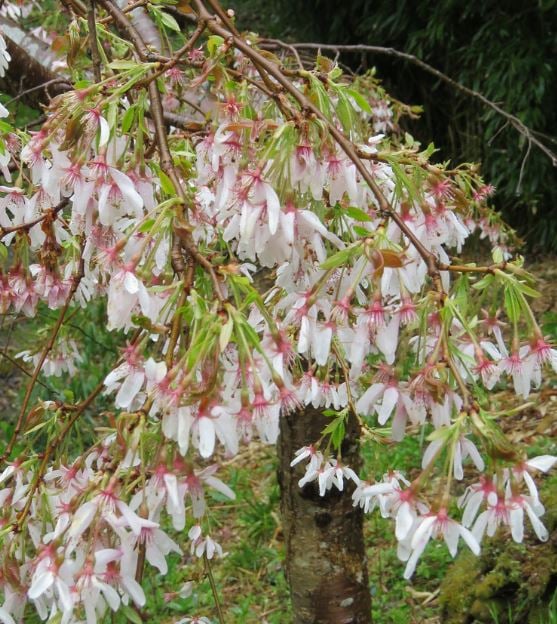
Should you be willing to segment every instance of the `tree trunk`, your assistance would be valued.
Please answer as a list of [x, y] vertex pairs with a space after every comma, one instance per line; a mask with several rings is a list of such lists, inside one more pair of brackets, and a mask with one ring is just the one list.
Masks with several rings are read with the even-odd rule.
[[4, 36], [11, 59], [4, 77], [0, 78], [0, 91], [17, 97], [24, 103], [34, 108], [38, 108], [42, 105], [47, 105], [52, 97], [69, 89], [71, 85], [64, 77], [56, 74], [48, 68], [55, 57], [54, 53], [44, 43], [12, 23], [0, 15], [0, 31]]
[[[47, 106], [54, 96], [68, 91], [72, 88], [69, 82], [65, 82], [63, 78], [50, 70], [45, 64], [49, 59], [48, 55], [38, 54], [37, 59], [31, 56], [30, 51], [36, 50], [34, 42], [23, 41], [21, 45], [5, 36], [8, 51], [12, 58], [4, 77], [0, 79], [0, 93], [10, 94], [32, 108], [39, 109], [42, 105]], [[164, 111], [163, 115], [166, 122], [171, 125], [188, 130], [197, 130], [201, 127], [198, 119], [170, 112]], [[0, 33], [4, 28], [3, 19], [0, 15]], [[206, 100], [203, 90], [198, 90], [202, 97]], [[24, 45], [30, 45], [29, 50]]]
[[[281, 510], [286, 549], [286, 575], [290, 588], [295, 624], [369, 624], [371, 620], [371, 605], [363, 533], [362, 509], [353, 507], [351, 496], [355, 485], [347, 482], [344, 493], [332, 488], [323, 498], [319, 496], [318, 486], [315, 482], [299, 488], [298, 481], [304, 473], [304, 465], [298, 465], [291, 469], [290, 464], [296, 450], [316, 441], [329, 421], [321, 412], [310, 406], [303, 411], [282, 418], [279, 445], [279, 481], [281, 488]], [[356, 420], [352, 416], [347, 423], [347, 432], [342, 448], [342, 461], [358, 472], [359, 464], [359, 449]]]

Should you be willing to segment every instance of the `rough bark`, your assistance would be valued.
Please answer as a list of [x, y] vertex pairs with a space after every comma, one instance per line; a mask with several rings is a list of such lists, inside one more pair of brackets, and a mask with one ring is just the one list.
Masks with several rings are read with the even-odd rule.
[[[371, 622], [371, 606], [363, 532], [363, 518], [360, 508], [353, 508], [351, 496], [354, 486], [350, 482], [343, 493], [333, 488], [325, 497], [320, 497], [315, 482], [299, 489], [298, 482], [304, 472], [304, 466], [289, 467], [296, 450], [317, 440], [329, 420], [311, 406], [303, 411], [281, 419], [279, 480], [281, 488], [281, 510], [286, 549], [286, 573], [291, 595], [295, 624], [367, 624]], [[355, 420], [350, 418], [342, 451], [343, 462], [358, 470], [359, 448]]]
[[[161, 51], [163, 46], [159, 32], [146, 10], [142, 7], [139, 7], [128, 14], [131, 22], [141, 36], [147, 46], [151, 46], [154, 50]], [[118, 0], [117, 4], [122, 9], [128, 4], [127, 0]]]
[[47, 105], [52, 97], [69, 89], [71, 85], [62, 77], [49, 70], [48, 67], [54, 59], [54, 55], [47, 45], [4, 18], [0, 16], [0, 27], [5, 37], [7, 48], [11, 58], [6, 74], [0, 81], [0, 91], [19, 98], [22, 102], [32, 107]]
[[[12, 59], [5, 76], [0, 79], [0, 93], [7, 93], [33, 108], [39, 109], [48, 105], [54, 96], [71, 90], [72, 86], [64, 78], [51, 71], [44, 63], [50, 62], [48, 54], [42, 54], [43, 47], [35, 49], [36, 42], [29, 38], [19, 44], [5, 35], [7, 47]], [[204, 125], [199, 119], [165, 111], [164, 118], [166, 123], [187, 130], [195, 130], [202, 129]], [[4, 24], [0, 16], [0, 28], [4, 28]], [[37, 52], [36, 58], [32, 56], [30, 52]], [[32, 46], [27, 49], [24, 45]], [[13, 34], [13, 30], [9, 33]]]

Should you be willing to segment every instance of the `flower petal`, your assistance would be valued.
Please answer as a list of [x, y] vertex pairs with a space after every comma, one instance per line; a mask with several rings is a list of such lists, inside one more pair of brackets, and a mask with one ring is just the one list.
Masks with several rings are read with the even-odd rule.
[[531, 459], [526, 462], [529, 467], [534, 468], [543, 472], [548, 472], [553, 466], [557, 461], [557, 457], [549, 455], [541, 455], [543, 456], [538, 456]]
[[135, 581], [136, 580], [129, 576], [122, 576], [121, 583], [126, 592], [139, 607], [143, 607], [146, 602], [145, 594], [140, 584]]
[[136, 213], [142, 209], [144, 203], [142, 198], [136, 190], [130, 178], [125, 174], [114, 168], [110, 168], [110, 174], [123, 196], [129, 203], [132, 209], [127, 211], [129, 213], [135, 212]]
[[97, 503], [94, 501], [90, 501], [83, 504], [74, 515], [72, 523], [69, 530], [69, 536], [73, 538], [82, 535], [87, 529], [95, 517], [97, 510]]
[[0, 622], [3, 624], [15, 624], [15, 621], [9, 613], [2, 607], [0, 607]]
[[209, 418], [205, 417], [198, 418], [199, 446], [199, 452], [203, 458], [209, 458], [213, 453], [215, 445], [215, 429], [213, 421]]
[[124, 409], [129, 408], [136, 396], [140, 391], [144, 381], [145, 375], [143, 370], [135, 370], [128, 375], [122, 384], [116, 396], [115, 401], [116, 406]]
[[478, 542], [470, 530], [462, 526], [459, 526], [460, 535], [466, 543], [470, 549], [475, 555], [479, 555], [480, 551], [480, 546]]
[[28, 597], [33, 600], [37, 599], [46, 591], [53, 585], [55, 578], [52, 572], [45, 570], [36, 577], [30, 587], [27, 593]]

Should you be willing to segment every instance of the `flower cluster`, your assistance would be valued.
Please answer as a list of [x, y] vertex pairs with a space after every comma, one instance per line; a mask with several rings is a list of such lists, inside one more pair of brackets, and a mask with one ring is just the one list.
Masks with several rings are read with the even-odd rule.
[[[171, 553], [208, 559], [225, 554], [208, 530], [206, 488], [233, 500], [234, 492], [214, 475], [218, 465], [255, 437], [270, 445], [277, 441], [282, 417], [303, 409], [328, 410], [334, 419], [319, 441], [300, 450], [291, 466], [309, 460], [298, 485], [316, 488], [323, 497], [333, 488], [353, 495], [355, 505], [393, 519], [408, 578], [430, 538], [443, 537], [453, 556], [460, 537], [477, 553], [481, 538], [505, 523], [520, 542], [525, 512], [541, 540], [547, 536], [539, 518], [544, 511], [529, 471], [550, 469], [555, 459], [546, 456], [525, 461], [516, 449], [508, 449], [494, 418], [488, 391], [507, 383], [523, 398], [540, 385], [544, 369], [557, 367], [557, 353], [542, 333], [527, 301], [536, 294], [520, 260], [510, 259], [512, 236], [485, 203], [493, 191], [470, 166], [451, 170], [429, 162], [430, 153], [398, 140], [393, 104], [370, 77], [356, 87], [331, 60], [315, 71], [272, 69], [265, 75], [255, 44], [237, 50], [219, 36], [199, 40], [208, 22], [168, 58], [103, 27], [90, 34], [78, 19], [70, 24], [68, 61], [76, 88], [54, 97], [37, 132], [23, 132], [1, 122], [0, 172], [0, 313], [37, 318], [46, 310], [58, 319], [18, 356], [35, 367], [12, 437], [0, 451], [0, 557], [9, 573], [0, 574], [0, 622], [23, 621], [30, 600], [41, 617], [93, 624], [122, 605], [146, 603], [140, 583], [144, 561], [165, 575]], [[38, 373], [65, 377], [86, 373], [78, 339], [64, 323], [73, 311], [100, 303], [106, 304], [104, 331], [112, 333], [120, 355], [92, 393], [71, 404], [51, 396], [31, 410]], [[432, 430], [419, 477], [410, 484], [397, 470], [371, 485], [342, 462], [341, 445], [346, 415], [357, 416], [362, 434], [381, 427], [395, 442], [425, 426]], [[490, 265], [461, 264], [456, 256], [476, 229], [492, 248]], [[482, 475], [461, 499], [462, 521], [448, 517], [454, 482], [463, 479], [467, 458]], [[100, 38], [103, 66], [92, 68], [85, 52], [92, 36]], [[96, 428], [88, 439], [73, 434], [85, 411]], [[173, 30], [173, 19], [153, 5], [157, 28]], [[442, 497], [428, 493], [426, 476], [441, 474]], [[11, 59], [0, 36], [0, 74]], [[113, 411], [95, 409], [99, 394], [112, 403]], [[189, 531], [186, 548], [168, 534]], [[43, 418], [38, 437], [30, 419], [33, 413]], [[289, 85], [284, 94], [268, 91], [275, 83]], [[190, 100], [191, 91], [206, 95], [199, 104]]]
[[[56, 346], [55, 350], [50, 351], [42, 363], [41, 370], [45, 376], [60, 376], [64, 374], [75, 375], [78, 369], [77, 366], [83, 359], [79, 351], [76, 342], [72, 339], [64, 341], [60, 340]], [[17, 357], [27, 362], [32, 362], [34, 367], [38, 366], [42, 358], [41, 352], [32, 353], [28, 349], [17, 354]]]
[[[504, 470], [499, 481], [496, 474], [492, 477], [482, 477], [479, 482], [468, 487], [458, 502], [463, 511], [461, 523], [449, 516], [443, 499], [432, 509], [421, 493], [422, 485], [420, 478], [411, 483], [400, 473], [395, 471], [384, 475], [382, 481], [374, 484], [360, 482], [352, 495], [355, 506], [360, 506], [366, 513], [378, 507], [382, 517], [395, 519], [395, 534], [399, 543], [398, 557], [407, 563], [404, 574], [405, 578], [410, 578], [414, 572], [419, 558], [431, 538], [443, 537], [452, 556], [456, 555], [459, 536], [477, 556], [484, 535], [493, 536], [499, 526], [509, 526], [514, 542], [522, 542], [524, 534], [524, 513], [526, 512], [536, 535], [542, 541], [548, 540], [548, 532], [540, 520], [545, 510], [539, 499], [537, 488], [530, 473], [537, 470], [547, 472], [557, 461], [557, 457], [545, 455], [537, 457]], [[461, 458], [454, 460], [460, 465]], [[483, 471], [483, 464], [477, 468]]]
[[[34, 557], [19, 547], [16, 535], [8, 531], [3, 546], [2, 559], [14, 565], [18, 575], [2, 581], [5, 600], [2, 613], [5, 621], [15, 621], [23, 617], [26, 599], [31, 600], [42, 619], [59, 612], [64, 622], [82, 621], [93, 624], [108, 610], [116, 611], [121, 604], [132, 603], [142, 608], [146, 601], [144, 591], [136, 580], [140, 556], [163, 575], [168, 571], [167, 558], [171, 553], [183, 554], [180, 547], [160, 525], [166, 515], [177, 532], [186, 526], [186, 507], [189, 503], [194, 521], [205, 515], [205, 488], [212, 488], [232, 500], [235, 494], [215, 475], [216, 465], [197, 471], [177, 457], [174, 462], [161, 462], [147, 475], [136, 449], [124, 452], [114, 434], [100, 442], [92, 452], [70, 465], [62, 465], [45, 473], [41, 499], [32, 496], [36, 487], [28, 462], [19, 460], [10, 464], [0, 475], [1, 529], [17, 526], [27, 512], [30, 518], [26, 526], [34, 551]], [[221, 547], [208, 535], [203, 536], [198, 523], [189, 530], [192, 556], [223, 556]], [[142, 473], [145, 485], [135, 492], [125, 485]], [[119, 463], [115, 467], [114, 460], [119, 457]]]

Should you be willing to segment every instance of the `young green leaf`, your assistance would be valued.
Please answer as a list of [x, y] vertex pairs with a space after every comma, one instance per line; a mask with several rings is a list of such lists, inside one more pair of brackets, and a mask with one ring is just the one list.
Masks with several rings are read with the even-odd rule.
[[321, 263], [320, 268], [326, 270], [337, 268], [348, 263], [350, 259], [361, 253], [362, 246], [362, 242], [360, 241], [353, 245], [337, 252]]
[[352, 98], [361, 110], [371, 115], [372, 110], [370, 105], [365, 96], [360, 93], [354, 89], [345, 89], [346, 93]]

